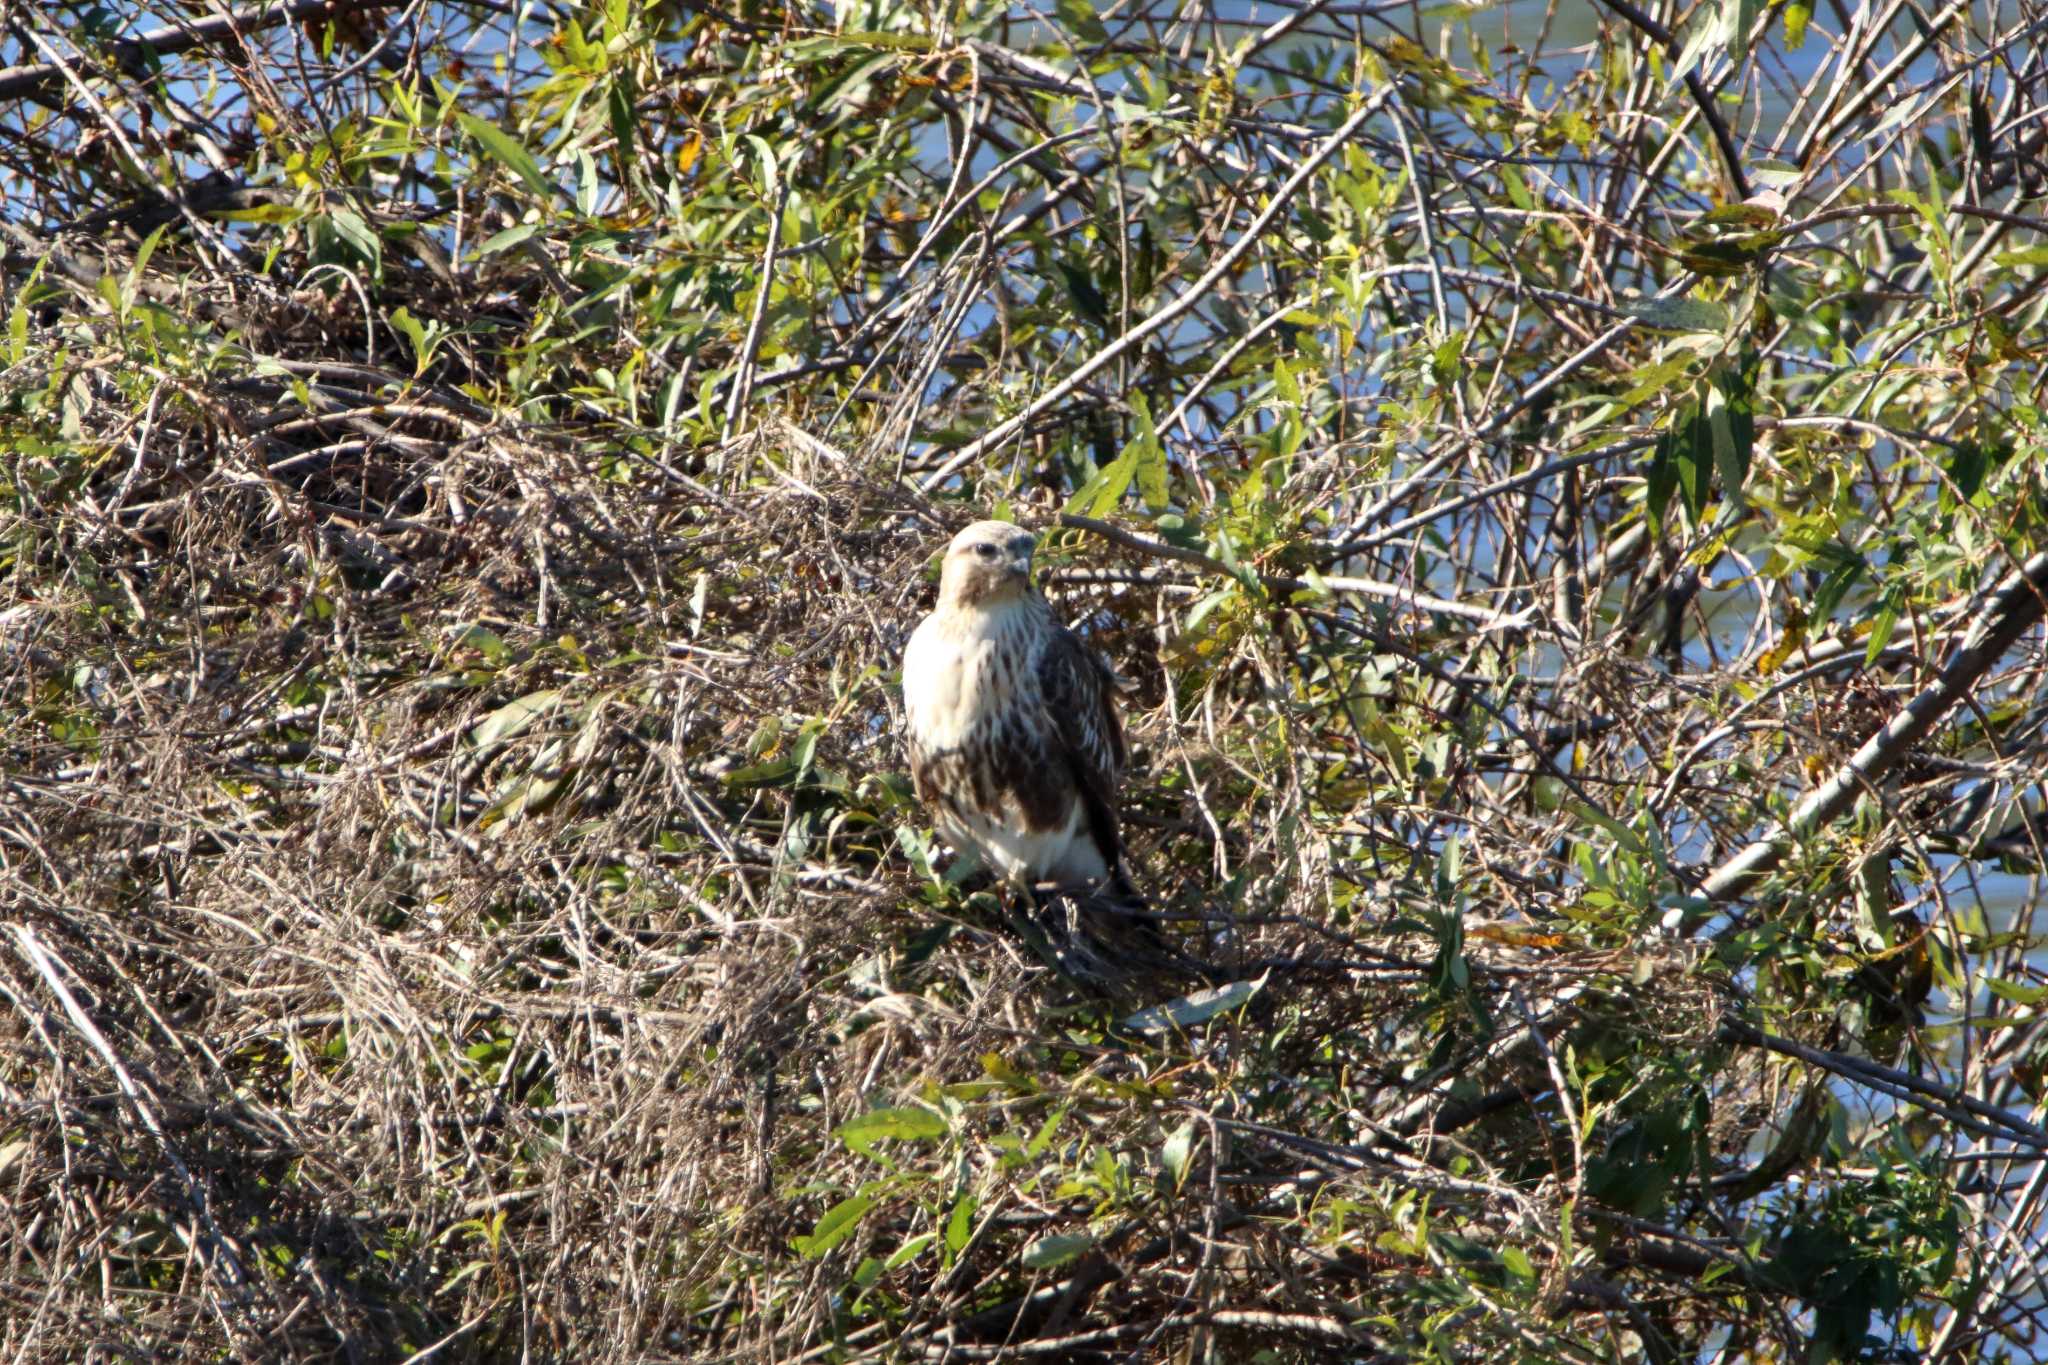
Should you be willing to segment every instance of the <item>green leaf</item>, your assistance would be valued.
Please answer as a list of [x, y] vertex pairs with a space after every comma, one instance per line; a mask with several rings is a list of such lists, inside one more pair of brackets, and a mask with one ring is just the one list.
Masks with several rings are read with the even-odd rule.
[[1730, 323], [1728, 309], [1718, 303], [1684, 297], [1669, 297], [1623, 300], [1620, 305], [1622, 311], [1651, 327], [1678, 332], [1725, 335]]
[[1025, 1155], [1035, 1158], [1043, 1154], [1049, 1147], [1056, 1131], [1068, 1112], [1069, 1106], [1063, 1103], [1055, 1108], [1039, 1128], [1025, 1148]]
[[600, 178], [595, 158], [586, 150], [578, 149], [576, 154], [577, 168], [577, 188], [575, 203], [578, 213], [586, 217], [596, 214], [601, 188]]
[[806, 1259], [817, 1259], [825, 1255], [854, 1232], [874, 1201], [872, 1194], [863, 1192], [841, 1201], [828, 1209], [808, 1236], [798, 1236], [791, 1239], [794, 1249]]
[[8, 323], [8, 355], [10, 364], [20, 364], [28, 353], [29, 323], [28, 305], [48, 261], [47, 255], [38, 260], [16, 292]]
[[1185, 1029], [1243, 1005], [1264, 989], [1269, 973], [1257, 978], [1193, 992], [1164, 1004], [1139, 1010], [1120, 1021], [1125, 1028], [1142, 1033]]
[[1064, 509], [1067, 513], [1102, 518], [1116, 508], [1134, 478], [1137, 467], [1137, 450], [1134, 444], [1127, 447], [1117, 458], [1101, 468], [1070, 498]]
[[1888, 590], [1872, 619], [1864, 666], [1870, 667], [1884, 650], [1894, 632], [1900, 617], [1903, 601], [1902, 594]]
[[497, 633], [480, 624], [458, 628], [455, 644], [479, 651], [493, 665], [503, 664], [509, 656], [509, 648]]
[[1730, 63], [1738, 67], [1746, 60], [1748, 39], [1755, 20], [1758, 0], [1722, 0], [1722, 26], [1725, 32], [1726, 48]]
[[1988, 991], [1998, 998], [2024, 1006], [2034, 1006], [2048, 998], [2048, 986], [2029, 985], [1995, 977], [1986, 977], [1984, 983]]
[[1098, 16], [1096, 5], [1090, 0], [1056, 0], [1055, 7], [1071, 40], [1078, 45], [1096, 46], [1106, 43], [1109, 38], [1108, 32]]
[[1796, 52], [1802, 48], [1812, 16], [1812, 6], [1809, 0], [1789, 0], [1783, 11], [1784, 38], [1787, 50]]
[[1064, 1264], [1092, 1250], [1096, 1243], [1092, 1235], [1081, 1233], [1046, 1236], [1030, 1244], [1020, 1259], [1025, 1268], [1035, 1270], [1050, 1269]]
[[1170, 1135], [1163, 1146], [1161, 1154], [1162, 1165], [1171, 1178], [1177, 1190], [1185, 1181], [1196, 1132], [1195, 1122], [1191, 1119], [1185, 1122]]
[[124, 306], [132, 306], [137, 295], [144, 270], [165, 232], [172, 225], [167, 221], [151, 232], [138, 250], [136, 257], [127, 275], [122, 293]]
[[798, 772], [799, 760], [787, 752], [773, 758], [733, 768], [722, 774], [722, 779], [726, 784], [737, 787], [777, 785], [788, 781]]
[[553, 767], [556, 757], [552, 747], [543, 751], [535, 770], [516, 777], [498, 789], [492, 802], [478, 818], [478, 826], [491, 832], [494, 837], [503, 835], [524, 816], [545, 810], [554, 803], [568, 786], [568, 775], [556, 771], [543, 776], [540, 769]]
[[1147, 400], [1143, 393], [1134, 391], [1129, 398], [1139, 433], [1127, 449], [1135, 463], [1134, 473], [1141, 497], [1149, 511], [1163, 511], [1170, 503], [1165, 449], [1158, 436]]
[[1824, 619], [1832, 615], [1849, 588], [1864, 576], [1868, 567], [1863, 557], [1845, 548], [1843, 556], [1835, 561], [1835, 567], [1824, 579], [1814, 594], [1809, 607], [1810, 616], [1816, 620]]
[[921, 881], [928, 882], [934, 879], [929, 842], [919, 831], [909, 826], [899, 826], [896, 831], [898, 847], [903, 852]]
[[1754, 401], [1742, 369], [1727, 366], [1716, 376], [1706, 400], [1715, 466], [1721, 476], [1723, 497], [1731, 503], [1740, 504], [1752, 461], [1754, 445]]
[[914, 1259], [933, 1243], [938, 1234], [932, 1233], [925, 1233], [910, 1239], [889, 1256], [882, 1266], [883, 1271], [892, 1271]]
[[634, 112], [630, 78], [623, 74], [609, 86], [607, 93], [607, 115], [615, 143], [614, 157], [622, 178], [629, 180], [634, 172], [637, 153], [637, 134], [638, 120]]
[[868, 48], [928, 52], [935, 46], [930, 35], [868, 30], [848, 30], [833, 36], [809, 40], [795, 46], [807, 51], [838, 52]]
[[956, 1200], [945, 1227], [945, 1244], [949, 1253], [957, 1254], [966, 1244], [971, 1234], [972, 1223], [978, 1204], [970, 1193], [963, 1192]]
[[1273, 371], [1273, 380], [1275, 389], [1279, 396], [1289, 404], [1300, 405], [1303, 400], [1302, 390], [1292, 374], [1284, 359], [1276, 358]]
[[[871, 95], [878, 77], [882, 76], [901, 62], [901, 57], [893, 50], [863, 56], [844, 71], [817, 87], [813, 95], [820, 109], [829, 112], [857, 110]], [[790, 53], [814, 40], [806, 40], [784, 50]], [[842, 46], [843, 50], [866, 53], [867, 48]]]
[[1647, 517], [1654, 532], [1661, 533], [1671, 497], [1678, 485], [1677, 439], [1674, 431], [1667, 430], [1659, 434], [1646, 475], [1645, 505]]
[[1097, 326], [1106, 330], [1110, 325], [1108, 300], [1094, 284], [1091, 274], [1084, 265], [1061, 259], [1056, 264], [1070, 299], [1083, 317]]
[[757, 162], [762, 175], [764, 196], [771, 205], [780, 197], [780, 174], [777, 156], [772, 146], [758, 134], [748, 133], [747, 140], [754, 150]]
[[358, 213], [346, 206], [331, 209], [325, 216], [325, 220], [337, 237], [349, 245], [366, 261], [375, 264], [381, 260], [381, 240]]
[[1693, 70], [1708, 51], [1723, 42], [1723, 30], [1718, 13], [1711, 15], [1702, 8], [1695, 9], [1683, 43], [1678, 54], [1668, 69], [1667, 85], [1677, 86], [1686, 74]]
[[480, 259], [495, 254], [527, 240], [542, 231], [543, 225], [538, 223], [520, 225], [505, 229], [491, 236], [475, 249], [473, 257]]
[[414, 349], [416, 356], [424, 350], [426, 345], [425, 329], [404, 305], [400, 305], [387, 319], [392, 328], [405, 336]]
[[457, 111], [455, 116], [462, 129], [496, 159], [510, 169], [538, 195], [545, 199], [559, 196], [559, 191], [542, 173], [538, 163], [522, 144], [496, 125], [468, 113]]
[[1696, 522], [1702, 517], [1710, 497], [1713, 442], [1709, 421], [1699, 405], [1695, 404], [1689, 410], [1680, 429], [1681, 438], [1676, 448], [1679, 480], [1689, 514]]
[[1681, 241], [1678, 246], [1678, 255], [1685, 266], [1699, 275], [1718, 278], [1744, 275], [1758, 266], [1783, 239], [1783, 232], [1770, 231], [1738, 234], [1706, 240]]
[[1792, 163], [1768, 159], [1760, 159], [1748, 165], [1748, 173], [1753, 183], [1760, 188], [1785, 189], [1803, 178], [1804, 172]]
[[945, 1136], [950, 1130], [946, 1118], [934, 1111], [918, 1106], [877, 1108], [840, 1126], [834, 1132], [848, 1147], [864, 1155], [881, 1158], [873, 1144], [885, 1139], [925, 1141]]
[[1947, 465], [1947, 472], [1960, 498], [1967, 503], [1979, 490], [1990, 464], [1991, 448], [1981, 443], [1965, 442], [1951, 451]]
[[1191, 635], [1198, 630], [1210, 615], [1236, 595], [1237, 590], [1234, 586], [1219, 589], [1202, 597], [1189, 610], [1182, 629], [1184, 633]]

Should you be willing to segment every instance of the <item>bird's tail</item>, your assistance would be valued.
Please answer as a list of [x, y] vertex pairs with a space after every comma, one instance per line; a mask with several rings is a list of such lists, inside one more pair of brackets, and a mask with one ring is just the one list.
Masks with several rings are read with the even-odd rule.
[[[1126, 980], [1194, 975], [1213, 980], [1215, 971], [1176, 942], [1155, 902], [1140, 890], [1121, 856], [1106, 878], [1088, 893], [1065, 899], [1061, 937], [1072, 960], [1065, 964], [1072, 973]], [[1071, 971], [1085, 961], [1094, 969], [1081, 974]]]
[[1150, 912], [1151, 906], [1150, 900], [1140, 891], [1131, 877], [1125, 857], [1120, 854], [1105, 881], [1100, 894], [1113, 905], [1135, 911]]

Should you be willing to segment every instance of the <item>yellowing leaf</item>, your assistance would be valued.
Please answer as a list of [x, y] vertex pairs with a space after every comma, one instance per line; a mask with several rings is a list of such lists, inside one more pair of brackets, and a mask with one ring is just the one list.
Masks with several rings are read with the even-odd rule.
[[496, 710], [473, 729], [470, 737], [473, 744], [480, 748], [511, 739], [531, 726], [536, 719], [554, 709], [561, 699], [560, 690], [543, 690], [526, 695]]

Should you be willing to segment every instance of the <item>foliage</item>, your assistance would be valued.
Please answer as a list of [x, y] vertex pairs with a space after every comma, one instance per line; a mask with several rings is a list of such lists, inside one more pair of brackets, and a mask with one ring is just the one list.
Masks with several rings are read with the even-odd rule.
[[[2047, 597], [2042, 4], [1889, 8], [1846, 27], [1802, 0], [1651, 6], [959, 6], [297, 0], [282, 5], [15, 7], [0, 45], [1, 246], [0, 1133], [0, 1349], [12, 1357], [688, 1360], [2015, 1359], [2034, 1349], [2043, 1212], [2042, 609]], [[952, 883], [900, 769], [894, 667], [947, 531], [990, 511], [1044, 528], [1047, 586], [1130, 679], [1132, 854], [1191, 972], [1076, 973], [1047, 917]]]

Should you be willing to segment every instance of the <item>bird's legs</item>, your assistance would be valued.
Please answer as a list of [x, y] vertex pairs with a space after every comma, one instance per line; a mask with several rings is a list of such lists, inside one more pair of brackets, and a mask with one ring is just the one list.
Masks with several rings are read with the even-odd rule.
[[1043, 896], [1071, 896], [1090, 899], [1103, 898], [1119, 890], [1122, 880], [1116, 871], [1110, 871], [1100, 876], [1076, 881], [1043, 880], [1030, 883], [1030, 889], [1036, 894]]

